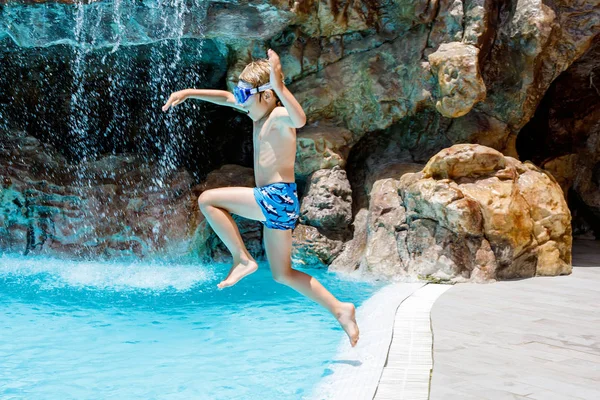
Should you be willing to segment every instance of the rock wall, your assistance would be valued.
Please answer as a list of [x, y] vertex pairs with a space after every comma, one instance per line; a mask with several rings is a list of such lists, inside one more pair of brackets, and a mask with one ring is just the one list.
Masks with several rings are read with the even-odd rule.
[[[194, 198], [204, 189], [230, 183], [229, 168], [236, 168], [235, 184], [250, 185], [249, 127], [238, 113], [190, 102], [168, 116], [153, 111], [170, 91], [190, 86], [232, 87], [245, 63], [273, 48], [280, 54], [288, 85], [306, 110], [309, 124], [298, 132], [297, 179], [303, 199], [303, 220], [294, 233], [295, 259], [311, 264], [343, 265], [386, 276], [428, 276], [438, 279], [503, 279], [512, 277], [568, 273], [570, 266], [570, 215], [556, 189], [562, 187], [576, 209], [574, 230], [581, 233], [598, 230], [598, 164], [596, 66], [600, 13], [597, 0], [565, 1], [520, 0], [511, 3], [492, 0], [386, 1], [380, 0], [213, 1], [185, 1], [180, 8], [150, 10], [151, 3], [128, 3], [116, 10], [101, 0], [88, 5], [50, 3], [45, 7], [6, 0], [0, 24], [0, 59], [7, 72], [0, 77], [0, 130], [13, 157], [19, 157], [18, 140], [54, 145], [61, 153], [47, 157], [69, 167], [44, 170], [25, 180], [6, 157], [1, 162], [6, 207], [2, 226], [13, 226], [8, 249], [25, 240], [24, 251], [42, 248], [41, 232], [54, 232], [60, 209], [43, 208], [39, 213], [23, 193], [45, 179], [64, 197], [86, 180], [97, 183], [100, 175], [115, 172], [106, 160], [129, 160], [106, 155], [134, 152], [131, 163], [143, 171], [154, 168], [162, 183], [178, 182], [190, 189], [186, 201], [169, 194], [175, 214], [189, 212], [187, 235], [176, 240], [192, 240], [199, 254], [222, 260], [226, 255], [198, 213]], [[154, 184], [134, 184], [134, 191], [127, 180], [112, 182], [112, 190], [136, 197]], [[250, 224], [242, 229], [255, 255], [260, 258], [260, 230]], [[132, 237], [112, 231], [109, 222], [91, 230], [99, 238]], [[108, 198], [109, 186], [100, 193], [79, 190], [79, 199]], [[46, 18], [50, 10], [57, 25], [22, 24], [26, 20]], [[167, 245], [146, 238], [140, 248], [159, 251]], [[556, 181], [531, 163], [520, 163], [517, 159], [530, 160], [556, 175]], [[97, 245], [99, 255], [120, 246]], [[114, 221], [118, 232], [134, 225]], [[507, 227], [497, 225], [500, 214], [509, 219]], [[463, 143], [476, 143], [484, 147], [451, 147]], [[92, 243], [85, 234], [73, 243]], [[35, 158], [28, 152], [21, 169]], [[15, 142], [14, 131], [27, 133]], [[108, 11], [108, 24], [98, 17]], [[224, 164], [239, 165], [215, 171]], [[56, 242], [69, 242], [68, 235]]]
[[159, 179], [158, 166], [145, 163], [136, 155], [108, 156], [89, 163], [71, 164], [51, 146], [23, 133], [9, 134], [4, 133], [0, 138], [0, 175], [2, 179], [0, 193], [0, 251], [15, 251], [24, 254], [42, 254], [56, 256], [87, 258], [95, 257], [104, 258], [158, 255], [178, 256], [188, 254], [192, 226], [190, 217], [193, 207], [191, 188], [193, 181], [189, 173], [181, 170]]
[[[15, 59], [15, 54], [27, 54], [24, 48], [44, 48], [51, 59], [53, 51], [65, 52], [58, 43], [69, 43], [75, 50], [76, 69], [84, 62], [92, 75], [85, 92], [94, 90], [91, 86], [111, 86], [111, 76], [101, 71], [130, 70], [135, 74], [170, 75], [157, 89], [166, 92], [187, 85], [232, 86], [249, 57], [265, 57], [267, 48], [272, 47], [280, 53], [290, 87], [307, 111], [309, 122], [326, 122], [346, 128], [353, 134], [352, 144], [368, 133], [404, 125], [411, 119], [425, 122], [410, 153], [423, 161], [451, 143], [479, 142], [516, 158], [515, 140], [522, 127], [528, 122], [551, 83], [589, 48], [599, 31], [600, 8], [595, 0], [544, 2], [540, 0], [505, 2], [490, 0], [399, 1], [305, 0], [295, 2], [274, 0], [210, 2], [183, 2], [181, 8], [153, 8], [147, 3], [125, 4], [117, 10], [100, 1], [84, 6], [51, 3], [54, 17], [41, 32], [41, 25], [22, 23], [48, 14], [39, 6], [24, 6], [8, 0], [0, 26], [4, 60]], [[74, 72], [68, 65], [20, 75], [18, 80], [8, 74], [17, 92], [51, 73], [57, 79]], [[40, 88], [40, 96], [16, 96], [16, 101], [37, 98], [37, 108], [31, 107], [26, 112], [39, 118], [45, 104], [54, 103], [53, 109], [71, 109], [70, 96], [50, 99]], [[143, 123], [142, 110], [134, 110], [139, 123], [123, 126], [128, 133], [137, 125], [138, 137], [165, 136], [167, 131], [181, 122], [150, 129]], [[185, 71], [193, 63], [201, 67], [205, 76], [188, 75]], [[162, 58], [175, 55], [177, 76]], [[181, 132], [180, 141], [198, 135], [196, 129]], [[140, 66], [110, 63], [119, 56]], [[99, 24], [99, 15], [106, 15], [113, 23]], [[107, 91], [97, 91], [95, 98], [107, 99]], [[26, 57], [18, 63], [27, 71], [29, 61]], [[148, 93], [138, 92], [134, 97], [151, 98]], [[113, 118], [114, 109], [99, 120]], [[173, 38], [171, 45], [159, 45], [168, 38]], [[34, 136], [39, 132], [21, 127]], [[130, 88], [139, 87], [141, 83], [131, 82]], [[105, 125], [92, 130], [106, 131]], [[3, 117], [11, 120], [12, 112]]]
[[596, 37], [591, 46], [584, 55], [572, 64], [569, 69], [554, 81], [542, 100], [533, 118], [522, 130], [517, 141], [519, 153], [523, 159], [528, 159], [552, 173], [560, 183], [569, 201], [574, 217], [574, 235], [600, 238], [600, 37]]

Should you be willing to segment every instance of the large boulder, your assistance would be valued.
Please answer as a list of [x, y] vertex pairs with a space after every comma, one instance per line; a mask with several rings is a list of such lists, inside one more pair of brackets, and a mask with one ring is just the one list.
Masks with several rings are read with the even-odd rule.
[[332, 169], [324, 169], [314, 172], [309, 178], [305, 192], [301, 200], [301, 204], [299, 224], [293, 233], [294, 245], [294, 258], [298, 263], [317, 265], [328, 265], [339, 255], [342, 250], [344, 239], [348, 236], [350, 224], [352, 220], [352, 192], [345, 170], [335, 165]]
[[352, 191], [345, 171], [336, 165], [334, 168], [319, 170], [313, 173], [308, 182], [306, 192], [301, 201], [300, 220], [302, 224], [313, 226], [325, 231], [346, 231], [352, 220]]
[[366, 236], [360, 228], [357, 235], [364, 249], [361, 260], [352, 262], [348, 262], [348, 255], [343, 253], [340, 260], [333, 261], [333, 268], [339, 271], [345, 262], [353, 269], [358, 265], [363, 272], [391, 277], [417, 277], [457, 281], [470, 279], [477, 281], [549, 275], [567, 274], [571, 272], [571, 216], [560, 187], [551, 176], [530, 163], [522, 163], [487, 147], [476, 145], [455, 145], [436, 154], [420, 172], [380, 180], [373, 185], [366, 222]]

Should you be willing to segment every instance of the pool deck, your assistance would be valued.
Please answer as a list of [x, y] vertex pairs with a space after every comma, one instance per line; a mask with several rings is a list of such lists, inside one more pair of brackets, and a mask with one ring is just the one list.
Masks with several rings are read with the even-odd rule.
[[574, 243], [573, 272], [570, 276], [543, 277], [486, 284], [433, 285], [401, 283], [386, 286], [357, 311], [357, 318], [361, 324], [361, 341], [355, 349], [342, 345], [338, 354], [329, 366], [327, 375], [318, 387], [314, 397], [320, 399], [368, 400], [403, 399], [407, 400], [430, 399], [435, 400], [462, 399], [600, 399], [600, 242], [580, 241]]
[[487, 285], [469, 284], [456, 285], [440, 297], [434, 305], [431, 313], [434, 337], [434, 361], [430, 400], [469, 399], [600, 399], [600, 242], [576, 241], [573, 250], [573, 272], [569, 276], [539, 277], [514, 281], [505, 281]]

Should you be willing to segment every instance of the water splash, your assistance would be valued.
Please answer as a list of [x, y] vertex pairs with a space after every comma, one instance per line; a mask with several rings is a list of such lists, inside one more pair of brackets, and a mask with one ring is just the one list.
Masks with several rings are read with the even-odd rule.
[[[191, 158], [197, 158], [203, 139], [203, 127], [207, 122], [206, 113], [199, 118], [195, 109], [203, 105], [189, 104], [175, 112], [163, 113], [161, 107], [171, 92], [188, 87], [205, 87], [206, 81], [216, 85], [227, 70], [226, 58], [213, 41], [204, 39], [204, 25], [208, 4], [208, 0], [118, 0], [95, 2], [80, 0], [72, 4], [5, 4], [0, 10], [0, 43], [0, 64], [6, 67], [0, 85], [8, 89], [0, 95], [0, 102], [9, 102], [8, 107], [0, 107], [0, 130], [22, 131], [58, 148], [70, 165], [64, 170], [41, 171], [36, 177], [73, 189], [70, 193], [82, 199], [95, 198], [98, 185], [116, 184], [115, 196], [143, 196], [143, 192], [157, 192], [176, 179], [179, 184], [183, 180], [173, 174], [188, 166]], [[76, 226], [78, 232], [93, 232], [98, 220], [105, 219], [103, 208], [92, 201], [90, 208], [84, 205], [86, 218]], [[28, 231], [28, 248], [45, 242], [47, 233], [45, 227]], [[166, 215], [173, 211], [169, 203], [148, 199], [157, 214]], [[124, 219], [115, 224], [113, 235], [123, 235], [129, 221]], [[24, 83], [11, 86], [15, 79]], [[52, 221], [44, 215], [42, 220]], [[118, 166], [114, 160], [122, 160]]]
[[186, 291], [197, 285], [214, 279], [214, 270], [207, 266], [196, 263], [158, 262], [77, 262], [45, 257], [30, 257], [14, 255], [0, 255], [0, 281], [10, 278], [36, 283], [41, 290], [51, 290], [64, 287], [77, 288], [85, 288], [99, 290], [112, 290], [122, 292], [143, 290], [160, 291], [168, 289], [173, 289], [179, 291]]

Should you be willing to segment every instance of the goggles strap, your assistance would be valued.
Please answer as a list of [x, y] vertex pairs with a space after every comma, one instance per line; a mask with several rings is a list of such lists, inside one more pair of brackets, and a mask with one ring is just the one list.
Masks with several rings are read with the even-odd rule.
[[250, 92], [252, 94], [254, 94], [265, 91], [269, 89], [272, 89], [270, 82], [257, 88], [252, 88]]

